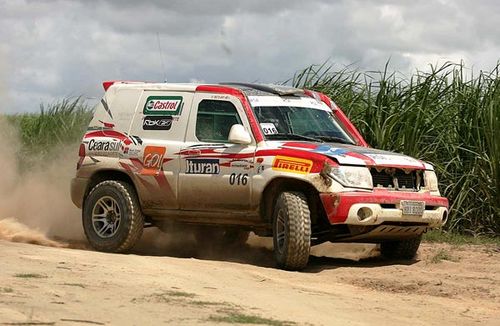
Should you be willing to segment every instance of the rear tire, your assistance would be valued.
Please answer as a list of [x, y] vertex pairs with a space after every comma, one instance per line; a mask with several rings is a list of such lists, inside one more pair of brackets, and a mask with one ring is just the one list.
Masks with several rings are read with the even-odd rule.
[[305, 195], [299, 192], [284, 192], [279, 195], [274, 209], [273, 220], [273, 236], [274, 252], [275, 258], [279, 267], [286, 270], [300, 270], [306, 267], [309, 259], [311, 242], [311, 229], [310, 210]]
[[120, 181], [109, 180], [100, 183], [96, 185], [85, 199], [82, 212], [83, 227], [87, 238], [91, 246], [98, 251], [111, 252], [125, 252], [132, 248], [140, 238], [142, 234], [144, 226], [144, 219], [135, 190], [130, 184]]
[[410, 260], [415, 258], [422, 239], [422, 235], [418, 236], [419, 237], [404, 240], [385, 242], [381, 243], [380, 250], [383, 257], [390, 259], [401, 259]]

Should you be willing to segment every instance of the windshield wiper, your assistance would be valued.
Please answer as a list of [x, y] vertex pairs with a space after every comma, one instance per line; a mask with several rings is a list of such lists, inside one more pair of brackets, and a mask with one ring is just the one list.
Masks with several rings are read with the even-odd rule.
[[355, 145], [354, 144], [353, 142], [340, 137], [323, 135], [319, 135], [314, 137], [323, 141], [335, 142], [345, 144]]
[[291, 133], [278, 133], [274, 134], [267, 135], [265, 136], [269, 139], [289, 139], [302, 140], [306, 140], [316, 142], [323, 142], [323, 140], [317, 138], [305, 136], [299, 134]]

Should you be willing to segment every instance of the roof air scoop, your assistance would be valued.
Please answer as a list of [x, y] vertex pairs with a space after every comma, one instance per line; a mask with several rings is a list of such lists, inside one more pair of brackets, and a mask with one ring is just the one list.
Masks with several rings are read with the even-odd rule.
[[223, 82], [222, 85], [234, 86], [238, 86], [257, 90], [282, 96], [299, 96], [304, 95], [304, 90], [288, 86], [278, 85], [272, 85], [247, 83], [227, 82]]

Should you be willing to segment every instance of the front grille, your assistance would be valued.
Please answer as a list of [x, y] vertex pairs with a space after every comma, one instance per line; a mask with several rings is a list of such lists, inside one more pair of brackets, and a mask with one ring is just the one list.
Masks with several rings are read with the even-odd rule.
[[385, 171], [380, 171], [380, 172], [372, 168], [370, 172], [371, 172], [372, 176], [373, 184], [374, 187], [383, 187], [385, 188], [394, 187], [392, 175], [385, 173]]
[[408, 191], [418, 191], [423, 185], [423, 176], [421, 171], [415, 170], [407, 172], [401, 169], [390, 168], [386, 168], [379, 170], [375, 168], [371, 168], [370, 170], [372, 177], [374, 187], [379, 187], [397, 190]]
[[418, 188], [417, 187], [416, 178], [416, 174], [414, 173], [410, 173], [408, 174], [400, 174], [396, 176], [399, 188], [414, 189]]

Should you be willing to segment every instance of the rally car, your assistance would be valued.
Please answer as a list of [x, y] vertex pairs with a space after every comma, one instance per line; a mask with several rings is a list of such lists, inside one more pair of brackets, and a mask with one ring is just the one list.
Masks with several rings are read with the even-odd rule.
[[448, 200], [440, 196], [436, 174], [430, 164], [404, 155], [371, 148], [340, 108], [325, 95], [314, 91], [283, 86], [239, 83], [203, 84], [185, 84], [109, 81], [103, 83], [105, 93], [98, 105], [80, 146], [76, 177], [72, 180], [71, 193], [74, 204], [81, 209], [84, 229], [90, 244], [98, 250], [109, 252], [125, 252], [133, 247], [140, 237], [145, 226], [191, 225], [198, 242], [208, 241], [231, 245], [245, 242], [250, 231], [260, 236], [272, 236], [276, 263], [282, 269], [301, 270], [307, 265], [311, 246], [325, 242], [358, 242], [379, 243], [382, 255], [389, 258], [412, 259], [416, 255], [423, 233], [446, 223], [448, 212]]

